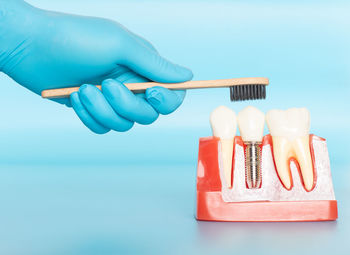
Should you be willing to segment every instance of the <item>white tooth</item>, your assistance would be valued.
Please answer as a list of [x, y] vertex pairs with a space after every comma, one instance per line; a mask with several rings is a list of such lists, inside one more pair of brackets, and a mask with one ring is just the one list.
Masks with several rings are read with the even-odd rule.
[[238, 124], [242, 139], [245, 142], [260, 142], [262, 141], [265, 122], [265, 116], [263, 112], [262, 112], [258, 109], [252, 106], [249, 106], [239, 112], [238, 117]]
[[287, 189], [291, 189], [290, 158], [296, 159], [300, 167], [305, 189], [309, 191], [312, 189], [314, 177], [313, 168], [309, 144], [310, 115], [308, 110], [305, 108], [292, 108], [285, 111], [281, 110], [270, 110], [266, 115], [266, 121], [272, 137], [273, 143], [273, 152], [278, 174], [283, 184]]
[[211, 127], [212, 127], [213, 136], [217, 137], [220, 139], [222, 159], [224, 174], [227, 187], [231, 188], [232, 172], [232, 166], [233, 148], [234, 138], [236, 133], [237, 125], [236, 113], [227, 107], [223, 106], [219, 106], [211, 113], [210, 118]]

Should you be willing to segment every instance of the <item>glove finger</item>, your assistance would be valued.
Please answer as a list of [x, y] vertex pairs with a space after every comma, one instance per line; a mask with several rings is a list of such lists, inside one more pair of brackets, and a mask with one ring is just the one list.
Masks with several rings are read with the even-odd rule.
[[125, 85], [118, 81], [109, 79], [102, 82], [102, 90], [103, 94], [109, 103], [118, 114], [123, 117], [131, 121], [134, 121], [140, 124], [144, 124], [145, 125], [153, 123], [157, 119], [159, 115], [157, 111], [143, 98], [139, 96], [135, 96]]
[[184, 99], [186, 92], [187, 91], [181, 90], [170, 90], [163, 87], [156, 86], [158, 87], [154, 87], [147, 89], [145, 94], [147, 100], [154, 108], [156, 110], [160, 113], [164, 115], [169, 114], [175, 111], [182, 103]]
[[71, 104], [74, 110], [80, 119], [84, 124], [87, 127], [93, 132], [99, 134], [104, 134], [110, 131], [111, 130], [107, 128], [98, 123], [88, 112], [82, 104], [79, 98], [78, 92], [75, 92], [71, 94], [70, 98]]
[[79, 97], [82, 103], [86, 109], [95, 120], [104, 126], [111, 129], [116, 131], [123, 132], [131, 129], [134, 123], [120, 116], [115, 112], [102, 93], [99, 89], [92, 85], [85, 84], [80, 87], [79, 92]]
[[166, 83], [170, 83], [183, 82], [192, 79], [193, 75], [191, 71], [184, 67], [174, 64], [162, 57], [157, 53], [149, 49], [149, 48], [133, 39], [129, 44], [126, 50], [126, 55], [124, 60], [122, 60], [122, 64], [126, 66], [135, 72], [142, 76], [154, 81]]

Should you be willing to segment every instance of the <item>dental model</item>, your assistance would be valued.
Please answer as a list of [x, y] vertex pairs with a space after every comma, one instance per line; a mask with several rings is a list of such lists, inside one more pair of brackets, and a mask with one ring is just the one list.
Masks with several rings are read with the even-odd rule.
[[227, 107], [223, 106], [220, 106], [211, 113], [210, 117], [210, 121], [212, 129], [213, 135], [214, 137], [218, 137], [220, 139], [221, 147], [222, 162], [226, 184], [228, 188], [232, 188], [232, 168], [233, 150], [234, 138], [236, 133], [237, 125], [236, 113]]
[[290, 163], [291, 159], [295, 159], [300, 167], [300, 169], [304, 186], [307, 191], [311, 191], [314, 186], [314, 177], [313, 165], [310, 150], [309, 132], [310, 126], [310, 118], [309, 111], [305, 108], [292, 108], [285, 111], [281, 110], [270, 110], [266, 115], [266, 121], [272, 137], [273, 145], [273, 153], [278, 175], [285, 188], [289, 191], [291, 189], [293, 184], [290, 169]]
[[246, 175], [246, 179], [247, 185], [249, 189], [256, 188], [260, 188], [261, 182], [261, 147], [263, 136], [264, 127], [265, 121], [265, 114], [256, 108], [251, 106], [249, 106], [244, 109], [238, 114], [238, 125], [242, 139], [245, 144], [245, 154], [246, 158], [245, 163]]
[[[198, 220], [215, 221], [326, 221], [338, 219], [337, 201], [335, 197], [332, 179], [330, 163], [326, 140], [314, 134], [309, 134], [310, 124], [310, 114], [306, 108], [294, 108], [286, 110], [270, 110], [264, 118], [264, 113], [251, 106], [244, 109], [237, 115], [237, 121], [241, 136], [235, 136], [236, 128], [236, 114], [227, 107], [222, 106], [215, 109], [211, 115], [210, 120], [214, 136], [200, 138], [199, 143], [197, 172], [196, 217]], [[264, 119], [266, 119], [270, 133], [263, 136]]]

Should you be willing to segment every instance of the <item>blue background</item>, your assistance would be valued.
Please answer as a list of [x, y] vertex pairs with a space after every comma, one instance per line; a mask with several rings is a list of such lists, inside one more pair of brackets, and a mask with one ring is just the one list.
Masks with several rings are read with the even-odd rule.
[[[349, 118], [350, 94], [350, 4], [345, 1], [252, 1], [181, 1], [43, 0], [29, 0], [33, 4], [42, 8], [78, 14], [104, 17], [116, 20], [135, 32], [150, 40], [164, 56], [193, 70], [196, 79], [209, 79], [254, 76], [270, 77], [267, 100], [245, 103], [230, 103], [227, 89], [189, 91], [182, 107], [171, 116], [163, 116], [152, 126], [138, 126], [128, 133], [112, 133], [102, 136], [93, 134], [82, 125], [71, 109], [40, 98], [19, 86], [4, 74], [0, 74], [1, 91], [0, 100], [1, 135], [0, 152], [0, 254], [52, 255], [159, 254], [256, 254], [288, 254], [317, 252], [321, 254], [349, 254], [348, 240], [350, 233], [350, 201], [347, 197], [350, 191]], [[211, 135], [208, 119], [212, 109], [223, 103], [237, 112], [249, 104], [256, 106], [265, 112], [273, 108], [306, 107], [310, 110], [312, 132], [327, 139], [331, 160], [336, 195], [339, 203], [339, 220], [335, 222], [305, 223], [232, 223], [197, 222], [194, 218], [196, 163], [199, 137]]]

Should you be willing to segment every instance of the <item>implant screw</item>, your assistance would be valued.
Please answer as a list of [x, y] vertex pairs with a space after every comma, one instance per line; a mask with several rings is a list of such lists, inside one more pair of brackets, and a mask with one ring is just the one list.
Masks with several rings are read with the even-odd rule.
[[245, 152], [246, 157], [245, 164], [245, 171], [247, 185], [249, 189], [256, 189], [260, 188], [262, 176], [261, 169], [261, 143], [259, 142], [246, 142], [245, 145], [246, 145]]

